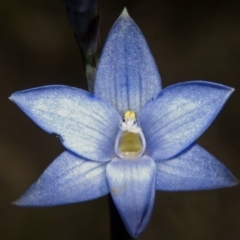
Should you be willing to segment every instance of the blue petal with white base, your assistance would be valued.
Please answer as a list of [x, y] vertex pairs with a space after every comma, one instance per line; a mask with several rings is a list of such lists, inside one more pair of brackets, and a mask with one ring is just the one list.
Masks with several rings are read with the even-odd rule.
[[131, 160], [115, 159], [108, 164], [106, 172], [110, 191], [116, 206], [128, 231], [133, 237], [137, 237], [146, 227], [148, 223], [153, 207], [155, 195], [155, 177], [156, 167], [154, 162], [149, 156], [144, 156], [139, 159]]
[[125, 9], [112, 28], [104, 47], [97, 71], [95, 83], [94, 93], [109, 103], [117, 109], [122, 116], [126, 110], [131, 110], [137, 113], [146, 102], [157, 95], [161, 89], [161, 79], [157, 67], [144, 37], [139, 28], [130, 17]]
[[147, 152], [154, 160], [164, 160], [173, 157], [194, 142], [207, 128], [215, 118], [233, 91], [233, 89], [226, 86], [214, 83], [201, 81], [193, 81], [173, 85], [166, 88], [158, 94], [157, 98], [149, 101], [141, 110], [138, 118], [146, 139], [146, 143], [148, 147]]
[[230, 187], [238, 184], [238, 180], [234, 177], [226, 167], [204, 149], [198, 145], [194, 144], [174, 158], [164, 161], [156, 161], [156, 190], [177, 191], [206, 190], [226, 187]]
[[108, 104], [86, 91], [71, 87], [55, 85], [57, 86], [47, 86], [14, 93], [10, 98], [14, 102], [37, 124], [46, 131], [50, 133], [55, 133], [61, 136], [62, 144], [68, 149], [82, 156], [91, 160], [104, 161], [109, 161], [115, 156], [114, 149], [115, 139], [119, 129], [120, 117], [117, 111]]
[[54, 206], [56, 205], [73, 203], [85, 201], [97, 198], [105, 195], [109, 192], [106, 177], [106, 163], [103, 162], [89, 161], [69, 152], [66, 151], [57, 158], [54, 161], [44, 172], [36, 182], [17, 200], [13, 203], [20, 206]]

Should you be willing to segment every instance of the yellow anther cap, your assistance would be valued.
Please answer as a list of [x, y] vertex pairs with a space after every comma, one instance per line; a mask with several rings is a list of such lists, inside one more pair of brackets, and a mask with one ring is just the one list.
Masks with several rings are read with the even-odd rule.
[[124, 117], [125, 120], [135, 120], [136, 118], [136, 116], [134, 112], [129, 110], [125, 112]]

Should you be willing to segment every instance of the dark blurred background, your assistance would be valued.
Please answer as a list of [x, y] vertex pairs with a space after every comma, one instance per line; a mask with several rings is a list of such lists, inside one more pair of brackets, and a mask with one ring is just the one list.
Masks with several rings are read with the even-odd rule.
[[[49, 208], [22, 208], [13, 206], [9, 203], [21, 195], [39, 176], [43, 171], [64, 149], [57, 138], [44, 132], [19, 110], [8, 98], [12, 92], [43, 85], [62, 84], [86, 88], [86, 81], [82, 66], [82, 59], [66, 15], [64, 4], [59, 0], [2, 0], [0, 13], [0, 119], [0, 240], [110, 240], [109, 230], [108, 201], [107, 197], [85, 203]], [[101, 33], [101, 41], [104, 42], [111, 27], [125, 6], [146, 37], [161, 73], [164, 87], [176, 83], [187, 80], [207, 80], [224, 84], [235, 88], [236, 90], [216, 120], [198, 141], [204, 147], [226, 165], [236, 177], [240, 178], [240, 39], [240, 0], [224, 1], [219, 0], [207, 1], [181, 0], [177, 1], [159, 0], [99, 0], [99, 9], [102, 14]], [[240, 240], [240, 186], [233, 188], [209, 191], [170, 193], [172, 192], [157, 192], [155, 205], [151, 220], [146, 230], [138, 239], [143, 240], [200, 240], [204, 239], [219, 240]]]

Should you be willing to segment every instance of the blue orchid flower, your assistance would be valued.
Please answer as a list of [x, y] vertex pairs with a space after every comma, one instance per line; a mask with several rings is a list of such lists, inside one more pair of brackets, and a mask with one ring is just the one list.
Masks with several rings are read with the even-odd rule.
[[57, 85], [40, 87], [15, 93], [9, 98], [15, 103], [38, 125], [47, 132], [58, 134], [67, 150], [57, 157], [34, 184], [14, 204], [22, 206], [50, 206], [80, 202], [97, 198], [110, 193], [128, 231], [133, 237], [137, 237], [147, 226], [154, 204], [155, 190], [176, 191], [201, 190], [234, 186], [238, 182], [225, 166], [194, 141], [207, 129], [232, 93], [233, 89], [223, 85], [204, 81], [193, 81], [176, 84], [162, 90], [160, 77], [155, 63], [145, 40], [140, 30], [124, 9], [110, 32], [102, 54], [96, 76], [94, 95], [86, 91], [72, 87]]

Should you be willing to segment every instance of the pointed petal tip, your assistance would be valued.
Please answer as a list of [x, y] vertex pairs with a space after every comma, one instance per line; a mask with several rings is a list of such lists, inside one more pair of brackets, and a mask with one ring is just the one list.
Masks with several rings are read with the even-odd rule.
[[[118, 133], [120, 116], [114, 108], [110, 106], [100, 99], [86, 91], [72, 87], [60, 85], [53, 85], [51, 86], [46, 86], [15, 92], [10, 96], [10, 100], [12, 101], [29, 117], [40, 127], [49, 134], [55, 133], [61, 136], [62, 144], [68, 149], [86, 158], [93, 160], [104, 159], [109, 160], [113, 153], [115, 136]], [[84, 122], [85, 129], [81, 127], [80, 132], [74, 130], [75, 128], [79, 129], [78, 125], [81, 121]], [[93, 120], [97, 127], [92, 129]], [[92, 143], [85, 144], [88, 139]], [[101, 130], [104, 125], [106, 129]], [[93, 117], [93, 115], [98, 115], [97, 117]], [[106, 117], [106, 121], [102, 120]], [[85, 130], [89, 128], [89, 132]], [[89, 135], [86, 137], [84, 133]], [[102, 156], [100, 152], [104, 153]], [[109, 119], [114, 118], [114, 120]], [[84, 144], [81, 143], [82, 140]]]
[[15, 102], [15, 93], [11, 94], [8, 98], [10, 101]]
[[34, 204], [34, 203], [29, 201], [28, 203], [28, 199], [24, 199], [24, 197], [21, 197], [9, 203], [12, 205], [18, 207], [32, 207], [32, 208], [36, 207], [34, 208], [39, 207], [37, 208], [46, 207], [51, 207], [56, 205], [45, 204], [47, 205], [43, 204]]
[[18, 207], [27, 207], [28, 205], [22, 203], [21, 198], [22, 197], [19, 198], [15, 200], [10, 202], [10, 204]]
[[229, 89], [231, 92], [232, 94], [235, 90], [235, 88], [229, 87]]
[[22, 194], [20, 197], [10, 202], [10, 204], [18, 207], [26, 207], [35, 206], [29, 203], [31, 202], [28, 203]]
[[130, 235], [135, 239], [137, 239], [142, 232], [138, 233], [132, 233], [129, 231], [128, 230], [129, 235]]
[[18, 206], [17, 201], [18, 200], [13, 200], [15, 201], [8, 202], [12, 205]]
[[10, 204], [22, 207], [48, 207], [69, 204], [92, 200], [103, 196], [109, 193], [105, 172], [106, 168], [106, 164], [101, 162], [87, 161], [83, 158], [69, 152], [65, 151], [53, 161], [36, 182], [30, 186], [24, 194]]
[[235, 90], [235, 88], [229, 87], [229, 98]]
[[130, 108], [133, 111], [138, 112], [145, 104], [150, 99], [156, 97], [162, 88], [161, 85], [161, 78], [151, 52], [141, 31], [129, 14], [126, 7], [125, 7], [109, 33], [107, 40], [103, 49], [100, 61], [97, 70], [94, 89], [95, 95], [103, 99], [107, 102], [114, 106], [121, 115]]
[[157, 168], [156, 181], [156, 190], [173, 191], [190, 191], [209, 190], [216, 189], [233, 187], [239, 184], [240, 182], [228, 169], [226, 166], [225, 166], [203, 148], [196, 144], [194, 144], [188, 149], [183, 152], [177, 156], [167, 161], [157, 162], [156, 164]]
[[13, 101], [12, 95], [7, 98], [11, 101]]
[[236, 89], [225, 85], [221, 85], [223, 86], [227, 89], [229, 93], [228, 96], [229, 98], [230, 96], [235, 90]]
[[150, 219], [154, 203], [155, 195], [155, 176], [156, 166], [154, 162], [150, 157], [144, 156], [133, 162], [125, 160], [124, 161], [117, 159], [115, 159], [107, 165], [106, 172], [107, 177], [111, 195], [118, 211], [128, 232], [132, 237], [137, 238], [145, 229]]
[[[169, 86], [159, 93], [157, 97], [143, 106], [138, 116], [139, 121], [148, 143], [148, 154], [154, 159], [162, 160], [171, 158], [180, 152], [195, 141], [209, 126], [221, 110], [235, 89], [225, 85], [201, 80], [197, 80], [195, 81], [191, 81], [183, 82]], [[152, 126], [158, 126], [158, 131]], [[154, 119], [150, 117], [154, 115]], [[172, 143], [176, 140], [175, 144]]]
[[240, 180], [233, 176], [233, 181], [231, 186], [228, 187], [233, 187], [239, 185], [240, 184]]
[[217, 188], [227, 188], [234, 187], [240, 184], [240, 180], [238, 179], [228, 170], [228, 179], [226, 179], [225, 185], [220, 186]]
[[129, 18], [129, 14], [126, 7], [125, 6], [121, 14], [123, 16], [128, 16]]
[[236, 181], [234, 185], [232, 186], [236, 186], [240, 184], [240, 180], [236, 179]]
[[22, 99], [20, 93], [19, 95], [17, 91], [16, 93], [13, 93], [8, 99], [15, 104], [20, 107], [21, 105]]
[[22, 90], [24, 91], [19, 91], [15, 92], [10, 95], [9, 100], [13, 102], [14, 103], [19, 106], [22, 105], [22, 104], [25, 100], [24, 101], [25, 97], [23, 93], [27, 92], [29, 90]]

